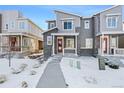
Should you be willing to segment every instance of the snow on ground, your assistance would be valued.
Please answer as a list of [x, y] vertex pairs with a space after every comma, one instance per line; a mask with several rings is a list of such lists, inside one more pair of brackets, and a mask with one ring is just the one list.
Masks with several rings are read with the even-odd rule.
[[[49, 60], [46, 62], [45, 62], [42, 64], [41, 65], [39, 68], [33, 68], [32, 66], [37, 63], [39, 62], [37, 60], [27, 59], [20, 59], [12, 58], [11, 65], [11, 67], [9, 67], [9, 63], [7, 59], [3, 58], [4, 59], [0, 59], [0, 74], [5, 74], [7, 77], [7, 81], [4, 83], [0, 84], [0, 87], [3, 88], [17, 88], [21, 87], [21, 83], [22, 81], [26, 81], [28, 83], [28, 87], [32, 88], [36, 87], [37, 84], [42, 74], [43, 73], [46, 66]], [[21, 63], [22, 65], [23, 63], [28, 65], [25, 69], [25, 70], [18, 74], [12, 74], [11, 72], [11, 68], [15, 68], [15, 69], [20, 67]], [[30, 71], [33, 70], [37, 72], [36, 75], [30, 75]]]
[[[75, 58], [63, 57], [60, 64], [61, 68], [65, 78], [66, 83], [68, 84], [70, 88], [80, 88], [91, 87], [89, 88], [94, 87], [102, 87], [100, 88], [107, 87], [105, 88], [110, 87], [124, 87], [124, 68], [119, 68], [118, 70], [112, 69], [107, 66], [106, 65], [106, 70], [99, 70], [98, 65], [98, 59], [93, 57], [81, 57]], [[79, 69], [74, 66], [73, 67], [71, 66], [73, 62], [74, 63], [77, 62], [78, 60], [81, 64], [81, 69]]]

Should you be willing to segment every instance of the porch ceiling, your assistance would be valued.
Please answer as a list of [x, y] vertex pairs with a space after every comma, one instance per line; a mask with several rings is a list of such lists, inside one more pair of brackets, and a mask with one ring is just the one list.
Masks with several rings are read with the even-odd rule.
[[50, 35], [59, 36], [76, 36], [80, 34], [78, 33], [53, 33]]
[[124, 34], [124, 31], [102, 31], [104, 32], [100, 32], [96, 34], [96, 36], [103, 35], [114, 35], [117, 34], [115, 35]]

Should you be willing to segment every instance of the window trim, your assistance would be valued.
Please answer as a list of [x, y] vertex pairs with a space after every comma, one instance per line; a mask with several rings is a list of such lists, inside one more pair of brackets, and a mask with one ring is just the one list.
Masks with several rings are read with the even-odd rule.
[[[55, 26], [55, 23], [52, 22], [49, 24], [50, 28], [50, 29], [56, 27]], [[52, 26], [53, 24], [53, 27]]]
[[[117, 25], [118, 21], [118, 17], [116, 16], [107, 16], [106, 19], [106, 27], [109, 28], [117, 28], [117, 27], [118, 23]], [[116, 25], [114, 26], [112, 26], [112, 19], [113, 17], [117, 18], [115, 19], [116, 21]], [[111, 20], [111, 26], [108, 25], [109, 22], [108, 21], [109, 17]]]
[[[18, 29], [20, 30], [24, 30], [25, 29], [25, 22], [23, 21], [18, 21]], [[23, 22], [24, 24], [22, 24]]]
[[[84, 29], [90, 29], [90, 20], [84, 20]], [[87, 28], [86, 22], [88, 22], [88, 26]]]
[[[73, 20], [62, 20], [62, 27], [64, 31], [68, 31], [73, 30], [74, 26], [73, 24]], [[72, 24], [72, 28], [70, 29], [64, 29], [64, 22], [71, 22]]]
[[[93, 38], [86, 38], [85, 41], [85, 48], [92, 49], [93, 48]], [[90, 45], [92, 46], [88, 47], [90, 46], [87, 47], [87, 40], [92, 40], [91, 42], [92, 42]]]
[[[47, 45], [52, 45], [53, 39], [52, 41], [52, 36], [47, 36]], [[49, 40], [50, 42], [51, 43], [48, 42]]]
[[[66, 46], [65, 44], [66, 47], [64, 48], [73, 49], [75, 48], [74, 42], [75, 44], [74, 38], [66, 38]], [[73, 47], [71, 47], [67, 46], [67, 42], [68, 40], [73, 41]], [[71, 42], [70, 41], [70, 43], [71, 43]]]

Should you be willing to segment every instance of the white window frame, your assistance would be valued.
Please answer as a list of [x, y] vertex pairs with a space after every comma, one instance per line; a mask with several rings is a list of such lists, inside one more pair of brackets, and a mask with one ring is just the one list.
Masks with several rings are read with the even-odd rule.
[[20, 30], [24, 30], [25, 28], [25, 22], [23, 21], [19, 21], [18, 23], [18, 27]]
[[[73, 49], [74, 47], [74, 38], [67, 38], [66, 41], [66, 48]], [[67, 42], [68, 44], [68, 40], [70, 40], [70, 46], [68, 46]], [[73, 45], [71, 47], [71, 42]]]
[[55, 27], [55, 23], [50, 23], [50, 29]]
[[92, 47], [93, 49], [93, 38], [86, 38], [85, 41], [85, 48], [91, 49]]
[[[73, 24], [73, 20], [63, 20], [62, 23], [62, 27], [64, 31], [68, 31], [73, 30], [74, 26]], [[70, 29], [64, 29], [64, 22], [71, 22], [72, 24], [72, 28]]]
[[10, 28], [13, 29], [15, 28], [15, 23], [16, 22], [12, 21], [10, 23]]
[[52, 45], [52, 36], [47, 36], [47, 45]]
[[[90, 29], [90, 20], [84, 20], [84, 29]], [[88, 23], [87, 24], [87, 22], [88, 22]]]
[[[109, 28], [117, 28], [118, 22], [118, 16], [107, 16], [106, 19], [106, 27]], [[112, 19], [115, 18], [117, 19], [115, 19], [116, 21], [115, 25], [116, 24], [115, 26], [112, 26], [113, 22], [112, 24]], [[110, 24], [111, 24], [111, 26], [109, 26], [109, 21], [108, 23], [109, 18], [111, 20]]]
[[116, 48], [117, 46], [117, 38], [116, 37], [112, 37], [111, 40], [111, 47], [112, 47]]

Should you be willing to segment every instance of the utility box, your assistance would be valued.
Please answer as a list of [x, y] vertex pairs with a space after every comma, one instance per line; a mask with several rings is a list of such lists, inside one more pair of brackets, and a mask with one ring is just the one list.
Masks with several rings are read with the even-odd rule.
[[105, 70], [105, 62], [104, 57], [100, 57], [102, 56], [98, 57], [98, 60], [99, 70]]

